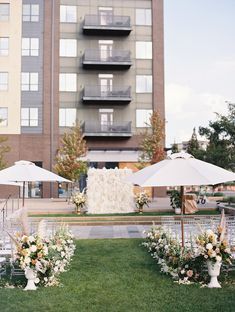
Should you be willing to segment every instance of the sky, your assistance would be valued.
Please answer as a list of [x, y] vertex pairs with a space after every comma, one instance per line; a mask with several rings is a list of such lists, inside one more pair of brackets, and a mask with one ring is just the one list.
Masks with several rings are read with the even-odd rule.
[[[165, 46], [165, 95], [166, 117], [166, 146], [169, 147], [172, 143], [190, 139], [195, 126], [197, 131], [199, 126], [208, 126], [210, 120], [216, 120], [215, 112], [225, 114], [227, 114], [227, 105], [226, 101], [235, 103], [235, 0], [164, 0], [164, 24]], [[197, 139], [201, 139], [199, 135]]]

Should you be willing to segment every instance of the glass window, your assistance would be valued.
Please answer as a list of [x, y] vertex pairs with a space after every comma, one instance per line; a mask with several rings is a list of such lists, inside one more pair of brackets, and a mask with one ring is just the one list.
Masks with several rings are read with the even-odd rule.
[[23, 7], [23, 14], [22, 18], [24, 22], [38, 22], [39, 20], [39, 4], [24, 4]]
[[0, 56], [8, 56], [9, 50], [9, 38], [5, 37], [0, 37]]
[[136, 25], [143, 25], [148, 26], [152, 25], [152, 14], [151, 9], [136, 9]]
[[59, 111], [59, 126], [62, 127], [70, 127], [75, 126], [76, 122], [76, 108], [61, 108]]
[[136, 42], [136, 59], [152, 59], [152, 42]]
[[152, 93], [152, 75], [137, 75], [136, 78], [136, 93]]
[[59, 90], [68, 92], [66, 91], [76, 92], [77, 90], [77, 74], [73, 73], [60, 73], [59, 82]]
[[75, 39], [60, 39], [60, 56], [63, 57], [76, 57], [77, 55], [77, 40]]
[[8, 124], [8, 108], [4, 107], [0, 107], [0, 126], [7, 126]]
[[0, 3], [0, 21], [7, 21], [9, 20], [10, 8], [10, 4], [8, 3]]
[[21, 126], [25, 126], [34, 127], [38, 126], [38, 108], [22, 108], [21, 111]]
[[0, 91], [4, 91], [8, 90], [8, 72], [0, 72]]
[[38, 56], [39, 54], [39, 38], [22, 38], [22, 56]]
[[60, 8], [60, 22], [63, 23], [76, 23], [77, 21], [77, 11], [76, 6], [65, 5], [61, 5]]
[[27, 72], [23, 72], [21, 75], [21, 90], [24, 91], [38, 91], [38, 73]]
[[137, 109], [136, 112], [136, 127], [149, 127], [150, 122], [150, 118], [152, 114], [152, 109]]

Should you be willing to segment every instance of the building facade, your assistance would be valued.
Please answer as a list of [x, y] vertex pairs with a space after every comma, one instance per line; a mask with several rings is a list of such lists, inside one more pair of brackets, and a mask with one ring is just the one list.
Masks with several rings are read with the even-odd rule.
[[[60, 135], [77, 123], [81, 124], [88, 147], [87, 158], [92, 166], [99, 167], [131, 166], [138, 158], [139, 135], [146, 126], [152, 111], [158, 110], [162, 118], [165, 119], [164, 95], [164, 57], [163, 34], [163, 0], [21, 0], [0, 0], [0, 134], [7, 136], [11, 150], [7, 156], [9, 165], [20, 159], [30, 160], [47, 169], [52, 170]], [[47, 197], [56, 196], [56, 187], [49, 184], [31, 186], [29, 196], [42, 196]]]

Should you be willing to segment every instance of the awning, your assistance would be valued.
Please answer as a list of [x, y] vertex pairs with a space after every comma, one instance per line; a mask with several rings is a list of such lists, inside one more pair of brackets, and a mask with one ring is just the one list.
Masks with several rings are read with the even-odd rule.
[[97, 151], [93, 150], [95, 151], [88, 151], [87, 155], [85, 157], [81, 158], [81, 160], [85, 160], [91, 162], [138, 162], [139, 154], [139, 152], [137, 151], [116, 151], [118, 150], [112, 151], [109, 150], [105, 151]]

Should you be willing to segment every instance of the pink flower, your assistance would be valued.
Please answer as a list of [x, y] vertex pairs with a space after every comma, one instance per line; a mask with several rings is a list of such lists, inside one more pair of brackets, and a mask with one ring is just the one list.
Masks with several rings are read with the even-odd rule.
[[193, 275], [193, 270], [188, 270], [187, 273], [186, 273], [188, 277], [192, 277]]

